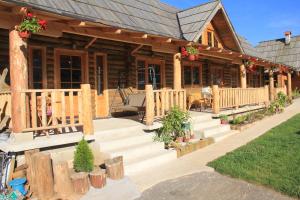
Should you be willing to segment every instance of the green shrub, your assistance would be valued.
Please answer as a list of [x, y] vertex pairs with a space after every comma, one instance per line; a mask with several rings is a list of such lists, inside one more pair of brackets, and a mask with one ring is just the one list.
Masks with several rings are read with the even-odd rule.
[[280, 92], [277, 94], [277, 99], [275, 100], [279, 102], [277, 103], [279, 103], [281, 107], [285, 107], [289, 102], [289, 100], [288, 96], [283, 93], [284, 92]]
[[228, 121], [228, 116], [223, 114], [224, 115], [221, 115], [218, 117], [222, 120]]
[[89, 146], [87, 142], [83, 138], [78, 144], [76, 147], [76, 152], [75, 150], [74, 158], [73, 167], [76, 172], [89, 172], [93, 171], [94, 167], [94, 157], [92, 151]]
[[187, 112], [182, 111], [179, 107], [173, 107], [163, 119], [162, 121], [162, 125], [163, 125], [159, 130], [157, 134], [154, 138], [155, 142], [156, 141], [164, 142], [167, 145], [171, 143], [173, 141], [178, 137], [184, 137], [185, 135], [187, 125], [190, 118], [189, 113]]
[[300, 91], [297, 87], [292, 93], [292, 97], [295, 98], [296, 98], [300, 97]]

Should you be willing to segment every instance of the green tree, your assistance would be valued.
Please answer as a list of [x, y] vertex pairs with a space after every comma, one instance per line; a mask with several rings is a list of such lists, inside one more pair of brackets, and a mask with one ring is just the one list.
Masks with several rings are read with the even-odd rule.
[[74, 158], [73, 167], [76, 172], [89, 172], [93, 171], [94, 165], [94, 157], [92, 151], [89, 146], [87, 142], [83, 138], [78, 144], [75, 151]]

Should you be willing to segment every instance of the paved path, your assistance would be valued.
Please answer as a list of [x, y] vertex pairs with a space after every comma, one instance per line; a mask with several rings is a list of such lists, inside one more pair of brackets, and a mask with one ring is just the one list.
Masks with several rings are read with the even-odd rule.
[[160, 167], [151, 169], [141, 174], [131, 177], [138, 186], [141, 191], [143, 191], [161, 182], [172, 179], [183, 177], [183, 176], [201, 172], [213, 172], [214, 170], [206, 166], [208, 162], [212, 161], [225, 154], [234, 150], [239, 147], [244, 145], [265, 133], [265, 132], [278, 125], [297, 114], [300, 113], [300, 99], [298, 99], [280, 115], [275, 115], [271, 117], [266, 118], [259, 122], [258, 122], [248, 129], [239, 134], [234, 135], [229, 137], [222, 141], [212, 145], [176, 160], [173, 161]]
[[196, 174], [190, 175], [180, 178], [163, 182], [144, 192], [142, 196], [139, 200], [207, 200], [292, 200], [292, 198], [287, 197], [280, 194], [270, 189], [260, 186], [253, 185], [246, 182], [230, 178], [219, 174], [215, 172], [202, 172]]

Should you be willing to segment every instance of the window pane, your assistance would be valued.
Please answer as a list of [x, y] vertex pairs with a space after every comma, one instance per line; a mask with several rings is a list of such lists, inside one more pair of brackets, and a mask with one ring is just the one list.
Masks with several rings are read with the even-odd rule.
[[81, 69], [81, 57], [79, 56], [72, 56], [72, 68], [75, 69]]
[[60, 58], [60, 64], [61, 68], [71, 68], [71, 57], [69, 56], [62, 55]]
[[34, 83], [33, 84], [34, 89], [42, 89], [43, 88], [42, 83], [36, 83], [38, 82]]
[[80, 87], [80, 83], [72, 83], [72, 89], [79, 89]]
[[103, 60], [103, 56], [97, 56], [96, 59], [96, 63], [97, 77], [97, 81], [98, 85], [97, 89], [98, 95], [103, 94], [103, 90], [104, 80], [104, 71]]
[[71, 87], [71, 83], [61, 83], [61, 88], [64, 89], [70, 89]]
[[216, 37], [214, 35], [214, 47], [218, 47], [219, 42], [218, 41]]
[[161, 80], [160, 73], [160, 65], [150, 64], [148, 67], [148, 76], [149, 84], [152, 84], [153, 85], [153, 89], [160, 89], [161, 85], [160, 84], [160, 78]]
[[32, 75], [33, 89], [41, 89], [43, 88], [42, 83], [43, 75], [42, 77], [43, 72], [42, 71], [43, 65], [43, 61], [42, 50], [40, 49], [33, 49], [32, 52], [32, 64], [31, 62], [32, 68]]
[[192, 80], [190, 79], [192, 78], [191, 75], [192, 77], [191, 67], [187, 66], [185, 67], [184, 68], [184, 84], [187, 85], [191, 85], [192, 84]]
[[138, 88], [140, 90], [144, 90], [145, 88], [145, 62], [143, 61], [138, 61], [137, 64], [137, 68], [138, 78], [137, 76]]
[[40, 68], [33, 68], [33, 82], [42, 82], [42, 69]]
[[71, 82], [71, 70], [69, 69], [61, 69], [61, 82]]
[[81, 82], [81, 71], [79, 70], [72, 70], [72, 82]]
[[32, 52], [32, 58], [33, 56], [32, 60], [33, 58], [33, 63], [32, 63], [34, 68], [42, 68], [42, 51], [39, 49], [34, 49]]
[[208, 46], [212, 46], [212, 33], [211, 32], [207, 32], [208, 42]]
[[194, 67], [193, 70], [193, 84], [198, 85], [200, 84], [200, 68], [198, 67]]

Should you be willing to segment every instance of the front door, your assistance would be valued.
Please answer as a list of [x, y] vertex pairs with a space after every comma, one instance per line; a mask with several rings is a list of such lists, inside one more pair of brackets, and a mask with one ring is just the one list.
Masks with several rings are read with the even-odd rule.
[[99, 54], [96, 54], [94, 59], [95, 65], [95, 73], [96, 79], [95, 77], [96, 82], [95, 93], [95, 100], [96, 98], [95, 105], [96, 117], [100, 118], [107, 117], [109, 114], [109, 103], [108, 96], [109, 96], [107, 88], [107, 61], [107, 56], [104, 54]]
[[224, 85], [224, 78], [223, 74], [224, 72], [222, 67], [220, 66], [213, 66], [211, 69], [211, 85], [220, 85], [218, 86], [223, 87]]

